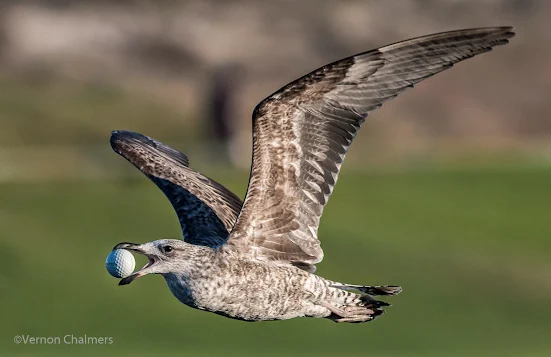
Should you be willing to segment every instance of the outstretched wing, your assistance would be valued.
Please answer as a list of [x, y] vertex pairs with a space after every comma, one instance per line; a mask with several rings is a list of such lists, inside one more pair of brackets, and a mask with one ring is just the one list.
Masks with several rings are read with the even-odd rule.
[[514, 34], [509, 27], [460, 30], [443, 33], [408, 40], [363, 53], [326, 65], [287, 85], [264, 100], [255, 109], [253, 115], [253, 160], [249, 185], [243, 208], [227, 243], [244, 252], [250, 252], [256, 259], [277, 261], [293, 264], [309, 270], [314, 269], [312, 265], [322, 260], [323, 254], [317, 234], [322, 211], [330, 196], [346, 153], [367, 114], [413, 85], [466, 59], [491, 50], [494, 46], [506, 44]]
[[137, 133], [126, 131], [112, 131], [111, 145], [115, 152], [123, 156], [141, 171], [159, 187], [169, 200], [177, 213], [182, 229], [184, 240], [189, 243], [198, 245], [217, 246], [224, 243], [235, 222], [242, 205], [241, 200], [225, 187], [214, 181], [189, 168], [187, 156], [158, 141]]

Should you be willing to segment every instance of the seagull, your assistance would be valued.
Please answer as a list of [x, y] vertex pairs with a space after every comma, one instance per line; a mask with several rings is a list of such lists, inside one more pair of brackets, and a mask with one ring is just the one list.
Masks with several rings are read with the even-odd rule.
[[315, 264], [322, 261], [324, 254], [318, 238], [318, 227], [323, 210], [335, 186], [341, 165], [354, 138], [368, 114], [413, 85], [462, 61], [507, 43], [514, 35], [511, 26], [450, 31], [411, 39], [358, 54], [321, 67], [283, 87], [259, 103], [253, 111], [253, 156], [248, 189], [243, 202], [223, 185], [191, 169], [186, 155], [154, 139], [130, 131], [112, 131], [111, 147], [136, 167], [157, 185], [174, 207], [181, 226], [183, 239], [162, 239], [140, 244], [124, 242], [116, 245], [113, 249], [126, 249], [146, 256], [149, 262], [141, 269], [120, 281], [118, 285], [126, 285], [147, 274], [163, 275], [172, 294], [181, 302], [194, 308], [245, 321], [285, 320], [300, 317], [326, 318], [335, 322], [361, 323], [371, 321], [383, 314], [389, 304], [374, 297], [401, 293], [401, 287], [392, 285], [354, 285], [329, 280], [315, 274]]

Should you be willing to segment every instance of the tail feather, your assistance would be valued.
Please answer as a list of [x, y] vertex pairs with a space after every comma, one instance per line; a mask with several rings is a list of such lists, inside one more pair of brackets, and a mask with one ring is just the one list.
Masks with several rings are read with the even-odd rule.
[[373, 308], [377, 309], [383, 307], [391, 306], [392, 305], [384, 301], [377, 300], [366, 294], [362, 294], [364, 295], [361, 295], [360, 299], [364, 306], [368, 308]]
[[382, 315], [385, 312], [383, 308], [391, 305], [384, 301], [377, 300], [371, 295], [395, 295], [401, 292], [401, 287], [397, 286], [368, 286], [345, 284], [327, 281], [328, 285], [331, 289], [331, 301], [324, 304], [332, 313], [328, 318], [336, 322], [343, 322], [358, 323], [371, 321]]
[[354, 290], [371, 295], [386, 296], [395, 295], [399, 294], [403, 289], [399, 286], [388, 285], [384, 286], [366, 286], [346, 284], [334, 284], [333, 287], [349, 291]]
[[388, 285], [386, 286], [355, 286], [354, 288], [360, 291], [370, 295], [378, 295], [382, 296], [387, 295], [395, 295], [399, 294], [402, 290], [403, 289], [399, 286]]

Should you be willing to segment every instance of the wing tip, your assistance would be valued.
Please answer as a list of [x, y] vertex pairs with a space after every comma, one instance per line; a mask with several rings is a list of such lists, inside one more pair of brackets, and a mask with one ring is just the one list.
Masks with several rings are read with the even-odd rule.
[[169, 146], [142, 134], [135, 132], [124, 130], [113, 130], [111, 133], [110, 142], [111, 146], [116, 153], [128, 159], [127, 155], [125, 153], [129, 150], [125, 150], [125, 147], [130, 147], [137, 145], [144, 147], [156, 149], [157, 151], [166, 155], [179, 164], [188, 167], [189, 165], [189, 158], [183, 153], [170, 147]]
[[148, 138], [138, 133], [130, 131], [122, 130], [111, 130], [110, 142], [111, 146], [117, 153], [122, 154], [118, 151], [120, 151], [121, 144], [130, 140], [143, 141]]
[[[508, 39], [512, 38], [516, 35], [513, 26], [500, 26], [498, 27], [494, 27], [480, 28], [479, 30], [486, 32], [489, 35], [497, 36], [495, 46], [499, 45], [503, 45], [509, 43]], [[477, 29], [472, 29], [475, 30]]]
[[513, 38], [516, 34], [514, 30], [513, 26], [501, 26], [503, 27], [499, 27], [495, 28], [498, 29], [501, 36], [500, 35], [501, 40], [498, 42], [503, 42], [496, 45], [506, 44], [509, 43], [508, 39]]

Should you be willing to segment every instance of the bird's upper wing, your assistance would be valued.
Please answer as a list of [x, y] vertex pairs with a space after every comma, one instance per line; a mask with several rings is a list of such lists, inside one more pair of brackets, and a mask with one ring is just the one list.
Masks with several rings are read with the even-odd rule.
[[178, 216], [185, 241], [192, 244], [212, 246], [217, 246], [224, 243], [235, 222], [242, 205], [241, 200], [224, 186], [212, 180], [189, 168], [186, 155], [160, 142], [140, 134], [127, 131], [113, 131], [111, 138], [111, 145], [115, 152], [123, 156], [141, 171], [159, 187], [170, 201]]
[[460, 30], [436, 34], [400, 42], [343, 59], [322, 67], [285, 86], [261, 102], [255, 109], [253, 115], [253, 159], [249, 186], [242, 210], [228, 241], [229, 245], [243, 252], [249, 252], [257, 259], [290, 263], [309, 270], [324, 257], [317, 235], [320, 218], [335, 184], [344, 157], [356, 134], [368, 114], [413, 85], [466, 59], [491, 50], [494, 46], [506, 44], [514, 34], [509, 27]]

